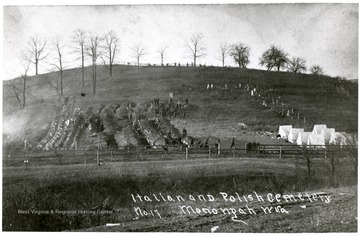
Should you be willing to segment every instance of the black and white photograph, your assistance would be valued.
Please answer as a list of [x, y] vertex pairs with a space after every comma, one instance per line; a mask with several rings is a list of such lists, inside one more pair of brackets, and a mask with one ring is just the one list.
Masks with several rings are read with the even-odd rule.
[[58, 232], [269, 233], [358, 233], [358, 57], [359, 3], [264, 2], [260, 3], [229, 2], [121, 3], [60, 1], [40, 4], [32, 1], [15, 4], [8, 1], [2, 5], [3, 22], [2, 53], [3, 62], [2, 85], [2, 232]]

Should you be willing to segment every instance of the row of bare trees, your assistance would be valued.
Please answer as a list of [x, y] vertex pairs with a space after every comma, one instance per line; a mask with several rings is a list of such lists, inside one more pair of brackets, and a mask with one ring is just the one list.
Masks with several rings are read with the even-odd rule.
[[[39, 75], [39, 64], [42, 63], [52, 66], [50, 70], [59, 72], [59, 78], [55, 81], [45, 78], [45, 82], [49, 84], [52, 88], [56, 90], [57, 94], [62, 96], [64, 92], [64, 69], [66, 69], [64, 65], [65, 60], [64, 58], [70, 55], [75, 55], [75, 61], [81, 60], [81, 82], [82, 86], [85, 86], [85, 65], [86, 57], [90, 57], [92, 64], [92, 76], [93, 92], [96, 93], [96, 67], [98, 59], [101, 58], [105, 66], [110, 72], [110, 76], [112, 76], [113, 70], [113, 66], [115, 62], [115, 57], [118, 51], [119, 39], [113, 31], [106, 33], [103, 37], [90, 35], [89, 33], [81, 30], [75, 30], [71, 38], [71, 45], [67, 44], [60, 36], [50, 41], [36, 36], [29, 39], [27, 48], [21, 52], [21, 63], [23, 70], [21, 77], [21, 82], [14, 80], [10, 80], [9, 85], [12, 89], [13, 93], [19, 104], [20, 108], [24, 108], [26, 104], [26, 91], [27, 89], [26, 82], [30, 65], [33, 65], [35, 70], [35, 75]], [[53, 58], [49, 59], [50, 55]]]
[[[70, 44], [66, 43], [61, 37], [57, 37], [49, 43], [46, 39], [35, 37], [30, 38], [27, 49], [22, 52], [21, 64], [23, 65], [22, 86], [12, 81], [10, 85], [21, 108], [24, 108], [26, 103], [26, 82], [30, 65], [34, 65], [35, 73], [38, 76], [40, 63], [51, 65], [53, 71], [57, 71], [59, 74], [58, 80], [52, 81], [45, 79], [50, 86], [55, 89], [58, 95], [62, 96], [64, 92], [64, 62], [69, 60], [70, 54], [76, 61], [80, 61], [81, 73], [81, 85], [85, 87], [85, 64], [87, 60], [91, 61], [93, 94], [96, 94], [97, 74], [97, 66], [100, 59], [101, 61], [109, 71], [110, 78], [113, 76], [113, 67], [116, 62], [115, 58], [119, 55], [120, 40], [114, 31], [110, 31], [102, 36], [92, 34], [78, 29], [73, 32]], [[291, 72], [298, 73], [306, 72], [306, 63], [305, 59], [298, 57], [288, 58], [288, 54], [278, 47], [272, 45], [269, 49], [264, 52], [260, 59], [260, 65], [270, 70], [274, 69], [278, 71], [285, 69]], [[247, 45], [240, 43], [229, 45], [225, 43], [220, 43], [219, 58], [224, 68], [226, 56], [230, 56], [237, 65], [241, 68], [246, 68], [250, 61], [250, 49]], [[206, 56], [206, 48], [203, 34], [199, 33], [192, 35], [190, 39], [186, 41], [184, 46], [192, 60], [192, 66], [197, 66], [198, 59]], [[142, 57], [147, 54], [147, 48], [143, 43], [138, 43], [131, 47], [131, 57], [135, 59], [139, 68]], [[164, 60], [169, 44], [163, 43], [158, 46], [157, 52], [160, 57], [161, 65], [164, 65]], [[310, 68], [310, 73], [319, 75], [324, 73], [320, 66], [316, 65]], [[51, 54], [52, 58], [48, 59]], [[78, 80], [76, 82], [78, 86]]]

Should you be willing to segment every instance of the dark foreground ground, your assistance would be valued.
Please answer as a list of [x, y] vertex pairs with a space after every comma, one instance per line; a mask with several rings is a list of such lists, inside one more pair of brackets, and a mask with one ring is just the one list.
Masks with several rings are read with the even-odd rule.
[[[339, 160], [336, 169], [335, 182], [330, 182], [331, 172], [328, 159], [314, 159], [311, 163], [311, 171], [309, 176], [306, 160], [300, 159], [292, 159], [230, 158], [226, 159], [161, 161], [145, 162], [114, 163], [102, 166], [90, 165], [28, 167], [9, 167], [3, 169], [3, 231], [111, 231], [134, 232], [211, 232], [211, 230], [218, 232], [357, 232], [357, 188], [356, 175], [352, 171], [352, 164], [345, 159]], [[313, 200], [272, 203], [268, 201], [242, 201], [225, 201], [220, 192], [230, 195], [248, 196], [257, 194], [266, 199], [267, 194], [305, 194], [328, 197], [330, 201]], [[238, 214], [236, 219], [244, 222], [236, 222], [232, 220], [233, 214], [213, 214], [206, 212], [188, 214], [179, 208], [183, 205], [201, 209], [206, 208], [213, 209], [228, 208], [241, 209], [253, 208], [255, 213]], [[192, 200], [188, 196], [209, 195], [214, 196], [214, 201]], [[151, 196], [152, 202], [134, 201], [131, 195]], [[164, 196], [182, 196], [184, 201], [160, 200], [160, 193]], [[277, 207], [279, 212], [265, 213], [261, 207], [272, 207]], [[154, 198], [153, 193], [158, 197], [159, 201]], [[110, 223], [116, 226], [105, 226]]]

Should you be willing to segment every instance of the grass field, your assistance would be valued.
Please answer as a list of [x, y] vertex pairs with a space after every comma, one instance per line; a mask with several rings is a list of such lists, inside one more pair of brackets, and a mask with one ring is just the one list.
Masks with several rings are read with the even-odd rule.
[[[340, 230], [351, 232], [355, 230], [356, 222], [354, 218], [356, 214], [350, 206], [356, 202], [356, 191], [354, 187], [344, 187], [345, 195], [339, 195], [336, 189], [328, 191], [340, 199], [323, 207], [316, 204], [307, 203], [308, 207], [306, 211], [301, 211], [298, 206], [291, 206], [291, 215], [281, 215], [273, 214], [266, 216], [259, 214], [245, 221], [252, 222], [250, 227], [242, 227], [241, 224], [232, 222], [229, 216], [220, 215], [212, 216], [188, 216], [179, 213], [178, 204], [167, 202], [153, 203], [142, 205], [144, 209], [158, 209], [162, 215], [163, 219], [151, 219], [142, 216], [134, 222], [136, 215], [132, 207], [138, 206], [132, 202], [131, 194], [149, 195], [160, 193], [164, 195], [212, 194], [217, 196], [220, 191], [231, 193], [247, 194], [254, 191], [260, 194], [310, 192], [330, 187], [328, 163], [325, 159], [317, 159], [312, 162], [312, 178], [308, 179], [306, 164], [303, 160], [281, 159], [235, 158], [229, 159], [166, 161], [119, 163], [101, 166], [89, 165], [53, 166], [33, 167], [26, 169], [22, 167], [3, 168], [3, 230], [46, 231], [80, 230], [99, 231], [195, 231], [208, 232], [211, 225], [220, 224], [222, 232], [334, 232]], [[351, 186], [357, 181], [351, 169], [351, 164], [344, 160], [338, 166], [337, 186]], [[16, 210], [39, 210], [46, 211], [55, 209], [64, 211], [79, 210], [112, 211], [112, 214], [24, 214]], [[313, 220], [326, 215], [326, 221], [334, 224], [322, 225], [322, 229], [314, 227]], [[304, 217], [305, 228], [299, 227], [294, 219]], [[93, 227], [119, 222], [124, 227]], [[352, 225], [345, 230], [339, 219]], [[212, 207], [218, 207], [225, 202], [216, 201]], [[333, 216], [327, 215], [323, 212], [330, 212]], [[339, 218], [337, 211], [344, 216]]]

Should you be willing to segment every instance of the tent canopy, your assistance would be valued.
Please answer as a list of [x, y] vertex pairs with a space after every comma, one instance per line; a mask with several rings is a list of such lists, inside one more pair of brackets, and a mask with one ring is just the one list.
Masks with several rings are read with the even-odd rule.
[[322, 130], [321, 133], [322, 136], [325, 142], [325, 143], [329, 143], [331, 137], [334, 132], [335, 134], [335, 129], [333, 128], [326, 128]]
[[312, 133], [314, 134], [318, 134], [320, 135], [323, 129], [325, 129], [328, 127], [324, 124], [319, 124], [321, 125], [314, 125], [314, 127]]
[[308, 138], [308, 136], [312, 133], [310, 132], [299, 132], [298, 137], [296, 143], [297, 145], [302, 146], [307, 144]]
[[346, 135], [345, 133], [341, 139], [340, 146], [351, 145], [357, 145], [357, 139], [356, 135], [348, 134], [346, 132]]
[[[325, 142], [321, 135], [322, 134], [315, 134], [311, 133], [313, 134], [309, 134], [307, 144], [308, 148], [309, 147], [316, 145], [322, 145], [324, 146], [325, 144]], [[319, 148], [323, 148], [324, 147], [319, 147]]]
[[282, 126], [279, 126], [279, 132], [278, 132], [281, 137], [282, 138], [287, 139], [291, 129], [292, 129], [292, 125], [286, 125]]
[[342, 138], [344, 138], [346, 134], [345, 132], [334, 132], [331, 136], [329, 142], [329, 144], [336, 145], [340, 145], [341, 143]]
[[292, 143], [296, 143], [298, 136], [300, 132], [304, 132], [304, 129], [296, 128], [292, 128], [289, 133], [288, 137], [288, 141]]

